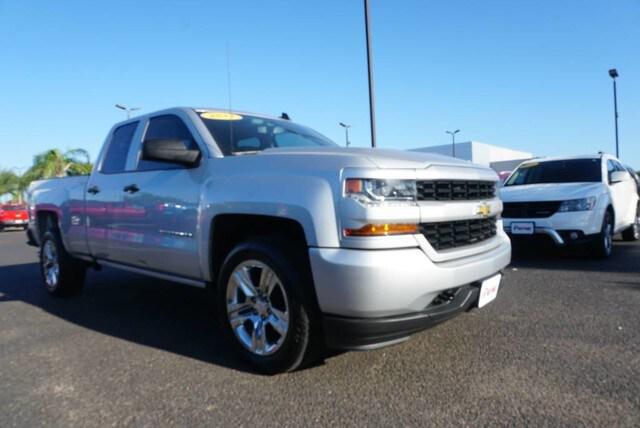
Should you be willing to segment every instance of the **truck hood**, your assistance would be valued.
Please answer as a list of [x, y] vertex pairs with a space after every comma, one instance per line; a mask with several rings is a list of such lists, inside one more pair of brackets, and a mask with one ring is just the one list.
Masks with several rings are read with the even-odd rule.
[[383, 149], [327, 147], [298, 147], [294, 148], [273, 148], [265, 150], [259, 153], [258, 156], [282, 155], [306, 155], [310, 157], [342, 157], [347, 164], [350, 158], [356, 163], [360, 163], [365, 159], [369, 161], [372, 165], [379, 168], [422, 169], [432, 165], [437, 165], [472, 168], [483, 168], [470, 162], [449, 157], [435, 154], [420, 152]]
[[546, 201], [555, 201], [576, 199], [599, 195], [602, 188], [602, 183], [546, 183], [542, 184], [537, 184], [508, 186], [500, 188], [500, 197], [505, 202], [523, 202]]

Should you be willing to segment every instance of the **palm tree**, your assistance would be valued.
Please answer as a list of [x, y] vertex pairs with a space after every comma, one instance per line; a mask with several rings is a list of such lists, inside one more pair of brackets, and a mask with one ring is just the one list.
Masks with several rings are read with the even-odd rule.
[[57, 149], [51, 149], [36, 155], [34, 158], [33, 165], [25, 174], [29, 181], [54, 177], [61, 177], [69, 175], [82, 175], [90, 173], [92, 168], [89, 155], [87, 151], [83, 149], [75, 149], [64, 152]]
[[11, 195], [11, 200], [22, 204], [24, 193], [28, 187], [29, 181], [25, 179], [25, 176], [21, 176], [10, 170], [0, 170], [0, 197], [7, 194]]
[[19, 176], [12, 171], [8, 170], [2, 170], [0, 173], [0, 196], [8, 194], [12, 195], [12, 198], [15, 197], [15, 193], [18, 188]]
[[0, 170], [0, 196], [7, 194], [11, 195], [13, 200], [22, 202], [24, 194], [32, 181], [48, 178], [78, 175], [87, 175], [91, 173], [93, 166], [90, 161], [90, 157], [87, 151], [83, 149], [76, 149], [63, 152], [57, 149], [51, 149], [34, 156], [33, 164], [24, 174], [19, 175], [10, 170]]

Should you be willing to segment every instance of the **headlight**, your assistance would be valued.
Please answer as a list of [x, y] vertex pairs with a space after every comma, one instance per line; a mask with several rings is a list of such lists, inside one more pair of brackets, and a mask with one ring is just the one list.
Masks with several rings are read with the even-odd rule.
[[596, 197], [592, 196], [587, 198], [571, 200], [563, 201], [559, 208], [559, 212], [587, 211], [594, 209], [596, 202]]
[[411, 202], [416, 200], [416, 184], [415, 180], [377, 179], [348, 179], [345, 181], [344, 196], [352, 198], [357, 200], [364, 204], [379, 204], [389, 202]]

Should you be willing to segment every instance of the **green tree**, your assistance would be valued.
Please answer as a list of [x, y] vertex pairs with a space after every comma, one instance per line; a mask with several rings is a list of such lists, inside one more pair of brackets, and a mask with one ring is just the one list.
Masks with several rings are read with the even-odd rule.
[[0, 170], [0, 196], [7, 194], [11, 194], [14, 201], [22, 202], [24, 194], [32, 181], [48, 178], [90, 174], [93, 166], [90, 161], [90, 157], [87, 151], [83, 149], [76, 149], [63, 152], [57, 149], [51, 149], [34, 156], [33, 164], [24, 174], [19, 175], [9, 170]]
[[36, 155], [34, 159], [32, 167], [25, 173], [25, 178], [30, 182], [34, 180], [56, 177], [63, 177], [69, 175], [85, 175], [91, 172], [92, 166], [88, 152], [83, 149], [76, 149], [63, 152], [57, 149], [51, 149]]
[[28, 187], [30, 182], [24, 175], [21, 176], [10, 170], [0, 170], [0, 196], [11, 195], [11, 200], [15, 202], [22, 203], [24, 198], [24, 193]]
[[0, 196], [8, 194], [12, 195], [12, 199], [14, 199], [18, 196], [17, 193], [19, 192], [20, 184], [20, 178], [17, 174], [12, 171], [8, 170], [0, 170]]

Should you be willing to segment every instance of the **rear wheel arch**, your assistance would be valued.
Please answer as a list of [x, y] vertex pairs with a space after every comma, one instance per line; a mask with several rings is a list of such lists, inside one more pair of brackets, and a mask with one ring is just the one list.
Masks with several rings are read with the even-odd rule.
[[47, 230], [59, 230], [59, 221], [57, 213], [53, 211], [43, 210], [39, 210], [36, 214], [36, 220], [38, 235], [39, 239], [41, 240]]
[[36, 221], [38, 237], [38, 241], [41, 245], [45, 232], [50, 231], [57, 235], [63, 248], [67, 251], [68, 246], [66, 240], [66, 236], [64, 236], [62, 232], [60, 215], [58, 212], [51, 210], [38, 210], [36, 214]]

